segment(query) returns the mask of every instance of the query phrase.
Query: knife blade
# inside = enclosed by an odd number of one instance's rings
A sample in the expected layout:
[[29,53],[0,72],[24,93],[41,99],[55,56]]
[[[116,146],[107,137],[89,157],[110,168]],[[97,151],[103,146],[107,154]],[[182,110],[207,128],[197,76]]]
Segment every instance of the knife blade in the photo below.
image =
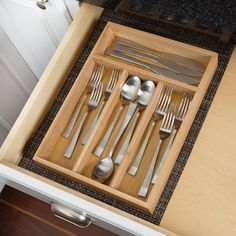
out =
[[115,43],[112,46],[113,49],[120,52],[134,56],[151,61],[157,63],[162,66],[171,70],[177,73],[183,74],[195,77],[199,77],[203,75],[203,73],[199,71],[189,68],[185,66],[180,65],[175,62],[159,57],[153,56],[150,55],[145,53],[142,49],[142,51],[137,51],[137,50],[130,47]]
[[192,59],[182,56],[175,54],[165,52],[157,51],[154,50],[141,45],[130,40],[119,37],[116,37],[115,42],[122,45],[126,46],[143,51],[145,51],[155,56],[167,59],[168,60],[175,62],[180,65],[185,66],[192,69],[196,70],[202,73],[204,73],[205,69],[205,67],[199,63]]
[[199,84],[200,81],[197,79],[188,75],[178,74],[170,70],[153,65],[150,64],[142,61],[135,58],[122,53],[114,50],[110,48],[107,48],[105,52],[105,54],[118,59],[135,64],[150,70],[155,73],[158,74],[183,82],[189,84],[196,85],[194,84]]

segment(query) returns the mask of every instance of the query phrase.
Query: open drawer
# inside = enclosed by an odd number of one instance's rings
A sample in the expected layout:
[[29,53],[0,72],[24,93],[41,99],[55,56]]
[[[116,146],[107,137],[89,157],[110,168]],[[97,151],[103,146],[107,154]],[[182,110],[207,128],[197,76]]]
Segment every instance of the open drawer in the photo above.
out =
[[[157,36],[120,25],[108,22],[104,30],[87,60],[57,115],[33,158],[40,165],[79,181],[88,186],[122,201],[139,209],[153,213],[167,180],[190,128],[204,94],[211,80],[217,65],[217,57],[216,53]],[[197,84],[193,85],[157,74],[133,65],[105,56],[106,49],[112,45],[117,38],[134,41],[143,45],[148,42],[147,46],[151,44],[155,49],[183,55],[201,63],[206,69],[202,76],[198,76]],[[133,114],[111,157],[114,162],[123,155],[122,161],[116,164],[111,177],[102,184],[92,178],[93,170],[99,161],[106,157],[119,135],[124,117],[128,113],[127,108],[131,108],[136,105],[136,101],[126,104],[129,100],[121,99],[121,93],[126,87],[126,82],[134,77],[141,80],[141,87],[149,83],[153,86],[152,98],[146,106],[137,106]],[[159,130],[164,117],[155,113],[156,107],[163,101],[167,107],[176,106],[180,107],[180,103],[187,105],[180,109],[188,111],[181,123],[172,146],[166,160],[162,162],[162,158],[172,135],[169,133],[161,145],[159,155],[155,153],[160,142]],[[99,69],[94,73],[92,68],[103,68],[99,65],[104,66],[100,84],[104,88],[99,91],[99,84],[98,89],[94,91],[101,95],[100,102],[91,110],[87,110],[89,106],[88,97],[93,95],[92,90],[88,91],[90,77],[99,73]],[[148,186],[145,182],[149,167],[155,166],[158,170],[161,162],[163,163],[156,182]],[[105,100],[103,91],[108,86],[110,78],[115,82],[115,71],[119,71],[120,75],[107,101]],[[98,147],[101,148],[101,142],[108,133],[113,122],[118,116],[118,119],[107,143],[104,147],[104,151],[98,155]],[[86,143],[82,143],[101,107],[102,109],[100,115]],[[149,132],[151,124],[153,129],[145,150],[141,156],[141,147]],[[71,127],[71,121],[82,103],[82,107],[69,136],[67,127]],[[137,156],[142,157],[139,166],[132,163],[137,163]],[[83,117],[86,117],[84,124],[80,130]],[[133,127],[134,127],[133,136],[129,139]],[[157,163],[151,164],[154,157]],[[154,116],[160,116],[154,122]],[[134,120],[138,115],[136,126]],[[130,139],[130,143],[126,146],[126,142]],[[128,147],[124,153],[124,146]],[[117,115],[121,109],[120,117]],[[132,168],[136,168],[135,174]],[[188,100],[190,104],[188,108]],[[149,191],[145,190],[149,187]]]
[[[40,123],[46,112],[52,103],[57,93],[62,85],[67,74],[83,46],[96,21],[102,12],[101,8],[83,4],[76,19],[74,21],[51,61],[34,91],[2,147],[0,153],[1,163],[0,168],[2,181],[31,193],[48,202],[57,202],[62,204],[75,210],[86,212],[88,216],[94,219],[98,224],[122,235],[128,234],[139,235],[159,235],[160,231],[161,233],[172,234],[168,231],[148,222],[105,204],[92,198],[25,170],[17,165],[21,158],[25,145]],[[160,77],[148,72],[147,73],[140,69],[138,73],[144,80],[151,79],[158,85],[155,94],[155,98],[146,111],[146,117],[143,121],[134,135],[137,139],[131,143],[129,148],[132,150],[137,149],[141,139],[138,134],[148,125],[157,101],[161,94],[162,89],[164,85],[173,86],[177,99],[183,91],[190,91],[194,96],[191,105],[192,110],[189,110],[177,136],[167,160],[156,183],[151,190],[147,199],[142,200],[128,194],[120,194],[119,191],[127,191],[118,180],[121,173],[126,179],[124,168],[131,163],[123,163],[116,170],[109,186],[98,183],[93,180],[84,172],[80,165],[84,159],[77,159],[70,168],[59,167],[55,163],[45,160],[42,149],[38,151],[35,160],[41,164],[50,168],[74,177],[76,171],[76,178],[84,183],[106,192],[111,192],[119,198],[123,196],[130,205],[134,203],[144,210],[153,211],[167,180],[173,166],[189,129],[217,65],[217,54],[206,50],[197,49],[189,46],[185,52],[189,55],[195,56],[205,64],[206,70],[198,86],[193,86]],[[110,69],[114,67],[123,70],[120,80],[120,84],[116,89],[118,95],[121,87],[129,75],[133,75],[135,69],[130,66],[126,70],[121,63],[115,63],[102,55],[104,48],[100,47],[89,59],[91,63],[85,65],[89,69],[87,73],[91,73],[93,63],[97,62],[103,64]],[[64,129],[76,105],[76,101],[66,112],[65,121],[58,133]],[[85,158],[88,152],[91,153],[93,139],[96,135],[94,131],[84,153]],[[120,26],[107,26],[115,32],[120,30]],[[76,82],[70,93],[72,94],[76,92]],[[135,155],[130,155],[131,157],[125,159],[131,162]],[[44,141],[45,147],[47,147],[48,142]],[[118,99],[117,95],[110,98]],[[105,111],[100,117],[105,117]],[[117,189],[112,192],[111,188]],[[72,169],[73,174],[69,173]],[[76,30],[78,28],[82,30]]]

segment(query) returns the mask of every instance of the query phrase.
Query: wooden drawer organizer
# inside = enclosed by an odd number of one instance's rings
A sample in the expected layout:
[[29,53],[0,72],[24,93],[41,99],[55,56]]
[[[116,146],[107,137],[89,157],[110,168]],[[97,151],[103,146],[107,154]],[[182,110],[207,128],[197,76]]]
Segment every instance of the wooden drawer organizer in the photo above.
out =
[[[73,86],[51,126],[37,151],[33,159],[39,164],[54,171],[61,173],[103,192],[145,211],[153,212],[175,162],[190,128],[199,106],[213,75],[217,65],[218,57],[216,53],[157,36],[137,30],[112,23],[109,22],[103,32]],[[120,97],[121,88],[130,75],[136,75],[140,77],[142,81],[151,80],[156,84],[156,90],[150,103],[141,116],[130,144],[120,165],[116,166],[112,176],[108,181],[103,184],[91,179],[91,172],[96,163],[100,160],[93,153],[94,148],[96,147],[112,120],[115,113],[121,104]],[[153,113],[164,85],[170,86],[174,88],[174,93],[172,97],[173,102],[178,103],[183,91],[191,92],[194,96],[188,112],[178,132],[167,159],[163,167],[157,182],[150,188],[146,198],[138,197],[137,193],[142,183],[149,165],[151,157],[150,153],[155,149],[159,138],[158,131],[161,122],[158,122],[151,137],[149,144],[138,172],[134,177],[126,173],[139,149],[140,145],[144,139],[147,128],[151,123]],[[130,64],[118,61],[104,55],[104,51],[112,42],[116,36],[126,38],[146,46],[157,50],[169,52],[182,55],[193,59],[206,66],[206,70],[198,86],[193,86],[168,78],[153,73],[147,70],[139,68]],[[113,67],[123,71],[111,95],[106,103],[89,140],[85,146],[79,143],[86,132],[97,110],[92,111],[87,120],[84,126],[75,150],[71,159],[67,159],[63,155],[86,109],[86,102],[82,109],[72,133],[68,139],[64,138],[62,134],[67,126],[72,116],[75,109],[79,104],[93,70],[95,63],[105,65],[105,73],[103,77],[104,86],[106,87]],[[118,132],[121,123],[127,109],[127,106],[123,111],[101,158],[106,156]],[[113,156],[115,158],[118,151],[125,138],[127,132],[125,132],[120,141]],[[159,157],[161,157],[167,143],[168,139],[163,143]]]

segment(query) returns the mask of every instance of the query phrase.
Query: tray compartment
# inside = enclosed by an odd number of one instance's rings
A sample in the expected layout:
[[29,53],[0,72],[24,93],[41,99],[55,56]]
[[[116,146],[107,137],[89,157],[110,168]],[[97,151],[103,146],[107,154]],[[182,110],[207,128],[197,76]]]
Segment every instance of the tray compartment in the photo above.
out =
[[[145,151],[137,173],[134,176],[129,174],[128,171],[134,160],[138,152],[142,142],[143,142],[148,131],[154,119],[152,113],[149,120],[147,120],[145,128],[142,129],[142,133],[137,131],[136,135],[139,136],[139,143],[135,149],[130,144],[130,151],[134,150],[130,156],[130,160],[124,165],[123,172],[119,174],[124,176],[123,177],[122,181],[117,181],[115,187],[121,191],[126,193],[132,196],[136,196],[140,199],[148,199],[150,193],[154,185],[151,183],[147,196],[144,198],[137,195],[145,177],[151,162],[152,156],[155,150],[160,139],[159,133],[159,129],[162,123],[163,117],[160,118],[156,123]],[[177,108],[182,98],[183,93],[186,92],[193,94],[193,91],[188,91],[182,88],[174,89],[171,99],[171,103],[175,104]],[[158,157],[155,167],[155,171],[159,165],[163,155],[167,147],[170,137],[164,139]],[[132,188],[128,188],[125,186],[132,186]],[[138,141],[134,140],[134,144]],[[163,85],[161,89],[163,89]]]
[[[186,137],[204,94],[214,73],[217,63],[217,54],[213,52],[191,46],[161,37],[112,23],[108,23],[79,75],[66,99],[34,157],[34,159],[38,164],[70,177],[83,183],[104,193],[112,196],[138,208],[146,211],[153,212],[173,166]],[[147,108],[143,111],[136,128],[123,160],[120,165],[115,167],[112,177],[106,183],[99,183],[91,178],[91,172],[94,166],[100,159],[93,154],[94,149],[100,141],[119,106],[121,106],[120,93],[123,85],[128,77],[134,75],[138,75],[142,81],[148,80],[152,80],[157,86],[153,97]],[[167,159],[160,174],[157,182],[150,188],[148,197],[144,198],[137,196],[137,189],[141,186],[145,173],[150,162],[150,156],[147,154],[154,149],[158,141],[157,135],[160,121],[156,126],[142,162],[141,167],[144,171],[139,171],[136,176],[132,177],[126,173],[140,147],[140,144],[143,140],[148,127],[152,120],[152,115],[155,109],[162,90],[165,85],[173,87],[174,91],[173,101],[178,102],[183,91],[186,91],[195,94],[188,112],[177,134]],[[106,48],[109,47],[117,36],[123,37],[154,49],[179,54],[193,59],[201,63],[206,66],[206,70],[200,81],[199,86],[193,86],[162,76],[156,74],[128,63],[119,61],[104,55]],[[104,81],[107,85],[111,71],[114,68],[122,70],[122,74],[111,95],[106,103],[89,140],[86,145],[82,145],[78,142],[76,149],[71,159],[64,158],[63,154],[70,139],[66,140],[61,136],[67,125],[86,88],[95,63],[105,65],[105,70]],[[101,158],[105,157],[108,153],[112,143],[116,136],[127,108],[127,106],[123,111]],[[90,115],[82,131],[81,136],[82,138],[95,114],[95,110]],[[127,128],[119,143],[114,154],[114,159],[127,134]],[[165,140],[162,147],[159,157],[162,155],[168,140]],[[74,132],[81,118],[80,116],[73,131]],[[81,115],[85,110],[84,106]]]

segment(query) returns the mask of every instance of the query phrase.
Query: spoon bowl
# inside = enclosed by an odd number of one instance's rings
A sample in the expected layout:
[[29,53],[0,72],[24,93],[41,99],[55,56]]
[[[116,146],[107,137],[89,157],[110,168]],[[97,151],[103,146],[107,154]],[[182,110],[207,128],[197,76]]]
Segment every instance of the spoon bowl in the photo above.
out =
[[137,76],[132,76],[128,78],[128,79],[125,83],[122,88],[121,95],[121,97],[124,105],[124,103],[130,104],[129,103],[134,101],[135,100],[136,100],[138,92],[140,88],[141,84],[140,78]]
[[113,171],[114,167],[114,166],[113,162],[111,158],[105,158],[103,159],[97,163],[97,164],[94,168],[92,174],[92,178],[97,181],[100,182],[105,182],[111,175]]
[[146,107],[149,103],[153,95],[155,88],[155,83],[149,80],[143,83],[141,87],[138,91],[138,98],[137,100],[139,105]]

